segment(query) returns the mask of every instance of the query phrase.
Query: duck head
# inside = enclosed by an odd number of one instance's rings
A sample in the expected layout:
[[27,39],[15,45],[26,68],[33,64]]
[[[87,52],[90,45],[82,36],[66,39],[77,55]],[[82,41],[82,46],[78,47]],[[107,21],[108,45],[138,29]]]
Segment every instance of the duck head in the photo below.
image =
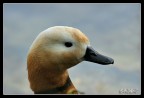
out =
[[114,62],[114,60],[113,59],[106,56],[100,54],[93,49],[90,45],[90,43],[88,39],[81,31],[77,29],[72,27],[62,26],[55,26],[47,29],[39,34],[32,44],[28,53],[27,63],[28,67],[28,74],[31,87],[33,91],[39,91],[42,89],[52,89],[58,86],[63,85],[64,85],[66,81],[66,78],[68,75],[69,74],[65,71],[69,68],[76,65],[81,62],[84,61],[88,61],[104,65],[113,64]]

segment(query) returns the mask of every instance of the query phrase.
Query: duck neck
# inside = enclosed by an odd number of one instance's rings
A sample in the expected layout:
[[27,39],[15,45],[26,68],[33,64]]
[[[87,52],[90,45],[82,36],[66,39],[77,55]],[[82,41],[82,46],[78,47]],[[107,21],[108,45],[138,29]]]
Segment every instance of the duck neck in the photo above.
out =
[[76,90],[69,77],[67,77],[66,83],[62,86],[51,89],[43,90],[44,91],[33,92],[36,94],[78,94],[78,91]]
[[44,68],[41,68],[37,69],[33,71],[28,71],[32,73],[29,73],[29,79],[31,87],[35,94],[78,94],[78,92],[72,83],[69,77],[67,70],[66,70],[62,72],[57,72],[51,71],[51,72],[47,70]]

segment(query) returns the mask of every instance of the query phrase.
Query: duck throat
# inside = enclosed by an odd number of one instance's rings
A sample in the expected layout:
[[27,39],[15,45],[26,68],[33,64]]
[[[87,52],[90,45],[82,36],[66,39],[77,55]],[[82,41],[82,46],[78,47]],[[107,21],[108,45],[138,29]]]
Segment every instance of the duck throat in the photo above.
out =
[[64,85],[62,86],[51,89],[41,91],[35,92],[33,93],[38,94],[78,94],[78,92],[75,88],[70,79],[69,76],[68,76],[66,81]]
[[36,67],[37,65],[34,67],[36,68],[29,66],[28,69],[28,76],[30,83],[31,88],[34,92],[36,94],[78,94],[78,93],[71,81],[68,74],[67,70],[63,71],[64,72],[59,72],[46,69],[47,68],[40,67]]

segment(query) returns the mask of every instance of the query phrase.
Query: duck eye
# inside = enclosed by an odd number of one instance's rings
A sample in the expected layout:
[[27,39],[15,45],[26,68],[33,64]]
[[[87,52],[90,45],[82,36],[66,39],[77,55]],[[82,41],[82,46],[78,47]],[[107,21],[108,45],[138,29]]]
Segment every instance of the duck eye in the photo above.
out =
[[65,46],[67,47],[71,47],[73,44],[70,42],[65,42]]

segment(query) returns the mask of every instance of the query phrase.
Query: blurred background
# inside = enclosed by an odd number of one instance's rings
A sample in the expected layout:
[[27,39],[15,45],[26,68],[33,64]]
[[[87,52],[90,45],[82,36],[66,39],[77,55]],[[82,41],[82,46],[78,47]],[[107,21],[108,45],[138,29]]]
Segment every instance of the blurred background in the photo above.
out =
[[85,4],[81,3],[76,4],[64,3],[59,4],[57,3],[42,3],[38,4],[28,3],[22,4],[18,3],[14,4],[10,4],[4,3],[3,6],[3,69],[3,94],[33,94],[29,86],[29,83],[27,75],[27,65],[26,63],[27,53],[31,44],[38,34],[49,27],[54,26],[61,25],[74,27],[79,29],[88,36],[89,39],[93,48],[103,55],[107,55],[115,60],[114,64],[106,66],[84,61],[76,66],[69,69],[69,72],[71,79],[78,90],[87,94],[98,94],[102,95],[107,94],[127,94],[122,92],[123,90],[127,90],[128,94],[141,94],[141,4],[137,3],[114,3],[110,4],[100,3],[94,3],[96,4],[89,3]]

